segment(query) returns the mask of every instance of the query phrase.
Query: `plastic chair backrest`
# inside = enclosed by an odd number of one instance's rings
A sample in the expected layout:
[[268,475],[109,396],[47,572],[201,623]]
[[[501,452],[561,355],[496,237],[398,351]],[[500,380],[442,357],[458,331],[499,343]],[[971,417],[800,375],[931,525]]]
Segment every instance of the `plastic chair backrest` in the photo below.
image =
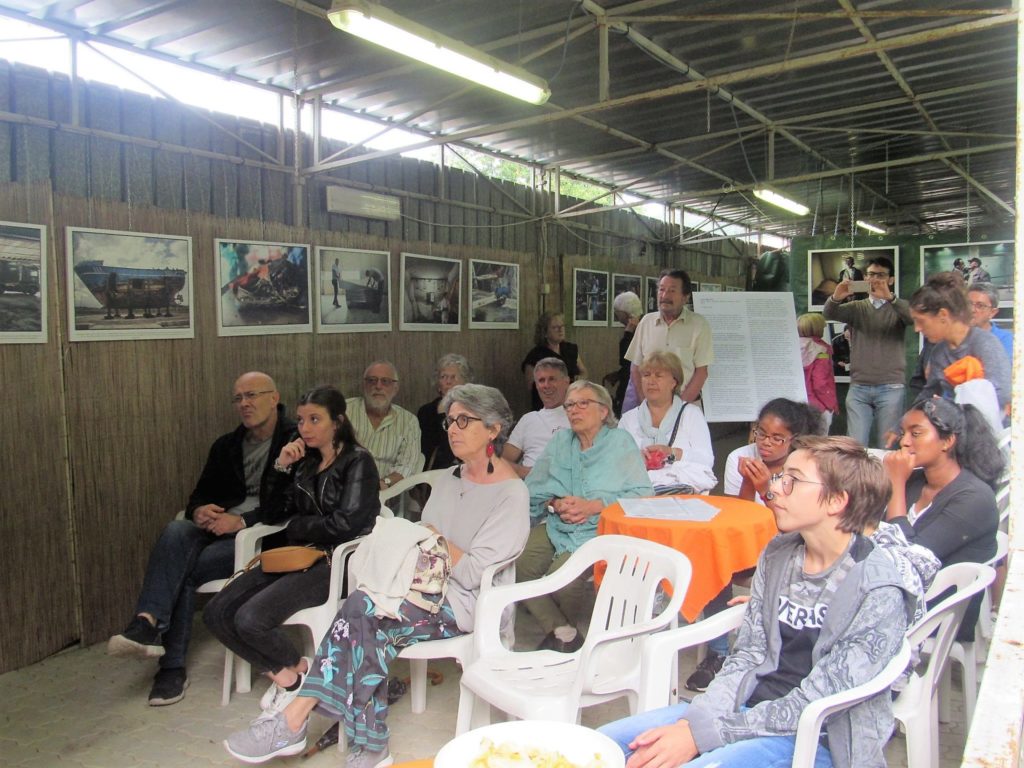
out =
[[[628,668],[636,663],[640,639],[635,636],[598,647],[589,661],[587,651],[610,633],[655,620],[661,627],[674,626],[692,574],[690,562],[682,553],[657,543],[626,536],[603,535],[586,542],[572,557],[584,558],[591,564],[603,561],[606,567],[595,601],[581,663],[604,669]],[[655,616],[655,610],[658,594],[663,582],[667,582],[673,595]]]
[[922,686],[922,696],[935,697],[941,673],[970,599],[988,586],[995,579],[995,571],[988,565],[969,563],[959,563],[942,568],[935,577],[926,594],[927,599],[934,599],[951,589],[956,590],[936,605],[929,608],[923,618],[908,630],[906,634],[912,648],[920,648],[927,639],[933,638],[932,649],[924,670],[920,675]]

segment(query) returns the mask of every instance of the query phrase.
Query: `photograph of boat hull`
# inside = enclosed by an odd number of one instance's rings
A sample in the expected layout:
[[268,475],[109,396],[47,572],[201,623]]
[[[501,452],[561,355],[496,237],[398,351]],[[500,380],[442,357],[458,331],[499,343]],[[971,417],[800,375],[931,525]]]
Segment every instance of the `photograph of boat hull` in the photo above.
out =
[[302,244],[226,240],[219,239],[215,241],[218,273],[218,333],[222,336],[253,335],[312,332],[309,297],[310,293],[309,246]]
[[179,236],[89,229],[69,227],[67,231],[69,300],[71,341],[108,340],[133,340],[145,338],[192,338],[194,334],[190,296],[192,267],[191,238]]
[[45,229],[38,226],[8,222],[0,222],[0,343],[42,343],[46,341],[45,282],[45,264],[43,257],[45,250]]

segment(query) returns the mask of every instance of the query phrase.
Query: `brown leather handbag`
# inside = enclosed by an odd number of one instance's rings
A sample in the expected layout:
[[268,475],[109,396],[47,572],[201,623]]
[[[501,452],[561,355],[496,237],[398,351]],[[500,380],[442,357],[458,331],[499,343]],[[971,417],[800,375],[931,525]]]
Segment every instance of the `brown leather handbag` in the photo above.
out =
[[264,573],[285,573],[306,571],[322,560],[329,561],[330,554],[311,545],[304,546],[285,546],[268,550],[257,555],[245,566],[244,570],[249,571],[258,564]]

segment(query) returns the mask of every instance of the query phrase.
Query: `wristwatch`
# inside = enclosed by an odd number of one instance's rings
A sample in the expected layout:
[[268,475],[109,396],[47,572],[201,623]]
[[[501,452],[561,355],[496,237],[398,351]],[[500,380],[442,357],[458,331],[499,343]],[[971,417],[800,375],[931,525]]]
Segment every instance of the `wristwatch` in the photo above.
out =
[[383,484],[384,482],[385,487],[389,488],[391,487],[393,483],[389,476],[385,476],[382,480]]

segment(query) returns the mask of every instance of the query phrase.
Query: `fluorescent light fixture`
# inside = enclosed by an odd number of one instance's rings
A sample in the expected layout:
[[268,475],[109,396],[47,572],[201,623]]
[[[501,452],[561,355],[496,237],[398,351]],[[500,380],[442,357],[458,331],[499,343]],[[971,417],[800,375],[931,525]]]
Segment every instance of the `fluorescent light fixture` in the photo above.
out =
[[800,216],[806,215],[809,211],[808,207],[798,202],[794,201],[767,187],[758,187],[753,190],[753,194],[758,198],[768,203],[784,209]]
[[856,220],[856,226],[857,226],[871,233],[882,235],[886,234],[886,231],[882,228],[868,222],[861,220]]
[[375,219],[392,220],[401,219],[400,198],[334,185],[326,187],[326,205],[329,212]]
[[332,24],[342,30],[428,65],[533,104],[543,104],[551,96],[546,81],[520,68],[502,61],[472,47],[403,17],[377,4],[363,0],[340,0],[333,4],[327,15]]

